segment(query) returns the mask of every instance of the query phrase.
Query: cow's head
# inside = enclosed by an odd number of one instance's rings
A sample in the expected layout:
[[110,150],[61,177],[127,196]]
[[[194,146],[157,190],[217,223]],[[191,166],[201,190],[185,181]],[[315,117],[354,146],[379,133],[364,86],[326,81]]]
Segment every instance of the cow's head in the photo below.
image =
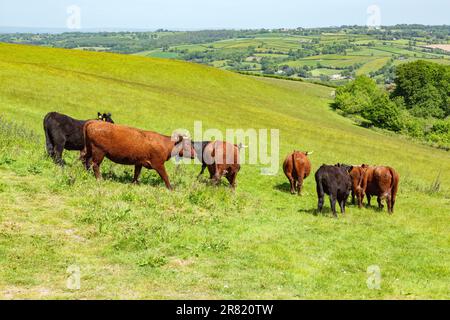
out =
[[190,159],[194,159],[197,155],[196,151],[189,137],[185,135],[179,134],[175,134],[177,135],[172,136],[172,140],[176,142],[175,143],[172,152],[172,156],[190,158]]
[[339,163],[334,166],[339,167],[346,171],[348,173],[349,173],[353,170],[353,166],[351,165],[343,164]]
[[103,113],[98,112],[98,116],[97,114],[98,120],[107,122],[112,123],[114,123],[113,119],[112,121],[112,117],[111,113],[105,113],[101,114]]

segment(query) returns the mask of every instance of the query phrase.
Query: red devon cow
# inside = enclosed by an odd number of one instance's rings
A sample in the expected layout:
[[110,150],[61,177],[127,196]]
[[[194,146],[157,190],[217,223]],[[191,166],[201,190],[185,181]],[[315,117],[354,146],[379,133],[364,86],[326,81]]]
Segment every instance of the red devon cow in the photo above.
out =
[[393,213],[399,181],[399,175],[393,168],[384,166],[369,166],[363,165],[362,168],[364,169],[362,183],[358,189],[357,194],[359,204],[361,207],[364,195],[367,195],[368,201],[370,206],[370,196],[377,196],[378,205],[380,209],[383,209],[382,201],[385,199],[387,203],[389,214]]
[[[351,194],[352,198],[352,202],[353,206],[356,203],[355,198],[359,196],[361,196],[362,192],[361,192],[363,177],[364,179],[364,174],[368,166],[363,164],[362,166],[353,166],[353,168],[350,172],[350,176],[352,181],[352,190]],[[361,209],[362,206],[362,197],[360,200],[358,197],[358,204]],[[369,195],[368,198],[369,200]]]
[[314,152],[306,152],[294,151],[293,153],[289,154],[286,158],[284,162],[283,167],[284,172],[290,183],[290,191],[293,195],[297,191],[300,196],[302,188],[304,179],[309,176],[311,169],[311,164],[308,158],[308,155]]
[[142,130],[119,125],[114,125],[106,122],[90,121],[84,125],[85,147],[85,164],[87,169],[89,169],[91,159],[94,172],[97,179],[101,179],[100,170],[100,165],[105,157],[116,163],[135,166],[135,171],[133,183],[137,183],[142,167],[156,170],[165,183],[166,187],[171,190],[172,187],[165,169],[164,163],[175,155],[195,158],[195,151],[191,146],[190,141],[184,139],[184,136],[180,135],[173,137],[162,135],[155,132]]
[[240,170],[239,150],[245,147],[241,144],[237,145],[222,141],[200,141],[198,142],[192,142],[192,147],[195,151],[198,158],[202,163],[202,169],[199,176],[203,174],[204,171],[207,167],[210,174],[210,180],[211,178],[216,186],[225,175],[233,191],[236,187],[236,179],[237,175]]

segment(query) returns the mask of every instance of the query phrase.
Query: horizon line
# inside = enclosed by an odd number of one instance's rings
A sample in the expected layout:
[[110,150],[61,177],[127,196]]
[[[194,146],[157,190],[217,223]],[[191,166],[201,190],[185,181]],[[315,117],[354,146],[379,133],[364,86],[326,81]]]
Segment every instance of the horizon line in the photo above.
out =
[[[194,28],[179,28],[157,27],[159,28],[151,27],[84,27],[77,29],[72,29],[65,27],[38,27],[16,26],[0,26],[0,34],[15,33],[56,33],[54,34],[71,33],[108,32],[155,32],[161,30],[168,32],[187,32],[210,31],[224,30],[231,31],[252,31],[269,30],[267,31],[276,30],[295,30],[302,29],[306,30],[356,27],[375,28],[372,26],[352,24],[354,25],[343,25],[335,25],[312,27],[304,27],[300,26],[296,27],[271,27],[273,28],[261,27],[248,28],[242,27],[216,27]],[[444,24],[437,24],[435,25],[431,24],[409,23],[401,23],[395,24],[381,25],[375,29],[382,29],[386,27],[405,26],[439,27],[450,27],[450,25]],[[4,32],[8,29],[12,30],[9,32]]]

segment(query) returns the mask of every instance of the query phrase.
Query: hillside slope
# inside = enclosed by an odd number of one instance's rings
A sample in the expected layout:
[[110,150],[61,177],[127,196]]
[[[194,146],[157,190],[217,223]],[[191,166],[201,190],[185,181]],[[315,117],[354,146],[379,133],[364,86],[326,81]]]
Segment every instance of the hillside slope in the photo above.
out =
[[[448,298],[449,269],[450,153],[355,126],[329,109],[331,89],[311,84],[269,79],[256,79],[199,65],[170,60],[14,45],[0,44],[0,247],[0,297],[131,298]],[[315,171],[322,163],[388,164],[400,171],[401,179],[396,211],[392,217],[369,208],[360,210],[350,206],[347,216],[338,220],[330,219],[329,214],[315,216],[316,201],[314,177],[307,178],[303,197],[291,196],[282,172],[274,176],[261,176],[259,165],[245,165],[238,177],[238,190],[234,195],[225,187],[213,188],[195,178],[200,168],[188,165],[176,168],[169,162],[168,172],[177,190],[167,193],[155,172],[145,171],[141,186],[130,186],[132,169],[107,162],[101,167],[106,180],[98,183],[81,168],[75,153],[64,153],[69,165],[62,172],[45,157],[42,119],[48,111],[58,111],[80,118],[93,118],[97,111],[110,111],[116,122],[169,134],[178,127],[192,130],[194,121],[201,120],[204,128],[276,128],[280,129],[280,161],[293,149],[314,150],[311,160]],[[366,269],[371,265],[380,265],[383,280],[381,290],[368,290]],[[81,289],[73,291],[66,288],[67,267],[73,264],[81,269]],[[437,177],[441,188],[431,188]]]

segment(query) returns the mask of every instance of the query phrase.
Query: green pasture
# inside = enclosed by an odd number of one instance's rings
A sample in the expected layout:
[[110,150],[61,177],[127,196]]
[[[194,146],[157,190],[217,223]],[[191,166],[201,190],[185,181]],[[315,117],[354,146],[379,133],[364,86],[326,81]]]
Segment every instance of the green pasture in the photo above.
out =
[[[202,65],[173,60],[18,45],[0,44],[0,299],[36,298],[47,299],[315,299],[448,299],[450,278],[450,156],[448,152],[419,144],[405,138],[360,127],[330,109],[334,89],[309,83],[246,76]],[[279,129],[279,155],[274,154],[278,170],[285,156],[294,149],[314,152],[310,157],[313,172],[305,181],[303,196],[290,195],[287,181],[281,170],[271,175],[261,174],[267,164],[243,164],[234,194],[225,183],[218,187],[210,186],[206,176],[197,180],[200,165],[167,163],[167,169],[175,190],[168,192],[155,171],[144,171],[139,185],[131,185],[132,168],[105,161],[102,166],[103,181],[96,181],[91,172],[85,172],[75,152],[65,152],[67,167],[57,168],[45,154],[42,120],[48,111],[58,111],[82,119],[94,118],[98,111],[111,112],[116,123],[170,134],[176,129],[189,129],[193,135],[194,121],[202,121],[203,129]],[[338,162],[357,164],[365,163],[389,165],[397,169],[401,178],[395,213],[391,216],[372,207],[362,209],[349,205],[346,215],[333,220],[327,203],[325,212],[317,215],[314,173],[323,163],[334,164]],[[368,288],[370,266],[379,266],[382,286],[378,289]],[[80,289],[67,287],[71,266],[80,271]]]

